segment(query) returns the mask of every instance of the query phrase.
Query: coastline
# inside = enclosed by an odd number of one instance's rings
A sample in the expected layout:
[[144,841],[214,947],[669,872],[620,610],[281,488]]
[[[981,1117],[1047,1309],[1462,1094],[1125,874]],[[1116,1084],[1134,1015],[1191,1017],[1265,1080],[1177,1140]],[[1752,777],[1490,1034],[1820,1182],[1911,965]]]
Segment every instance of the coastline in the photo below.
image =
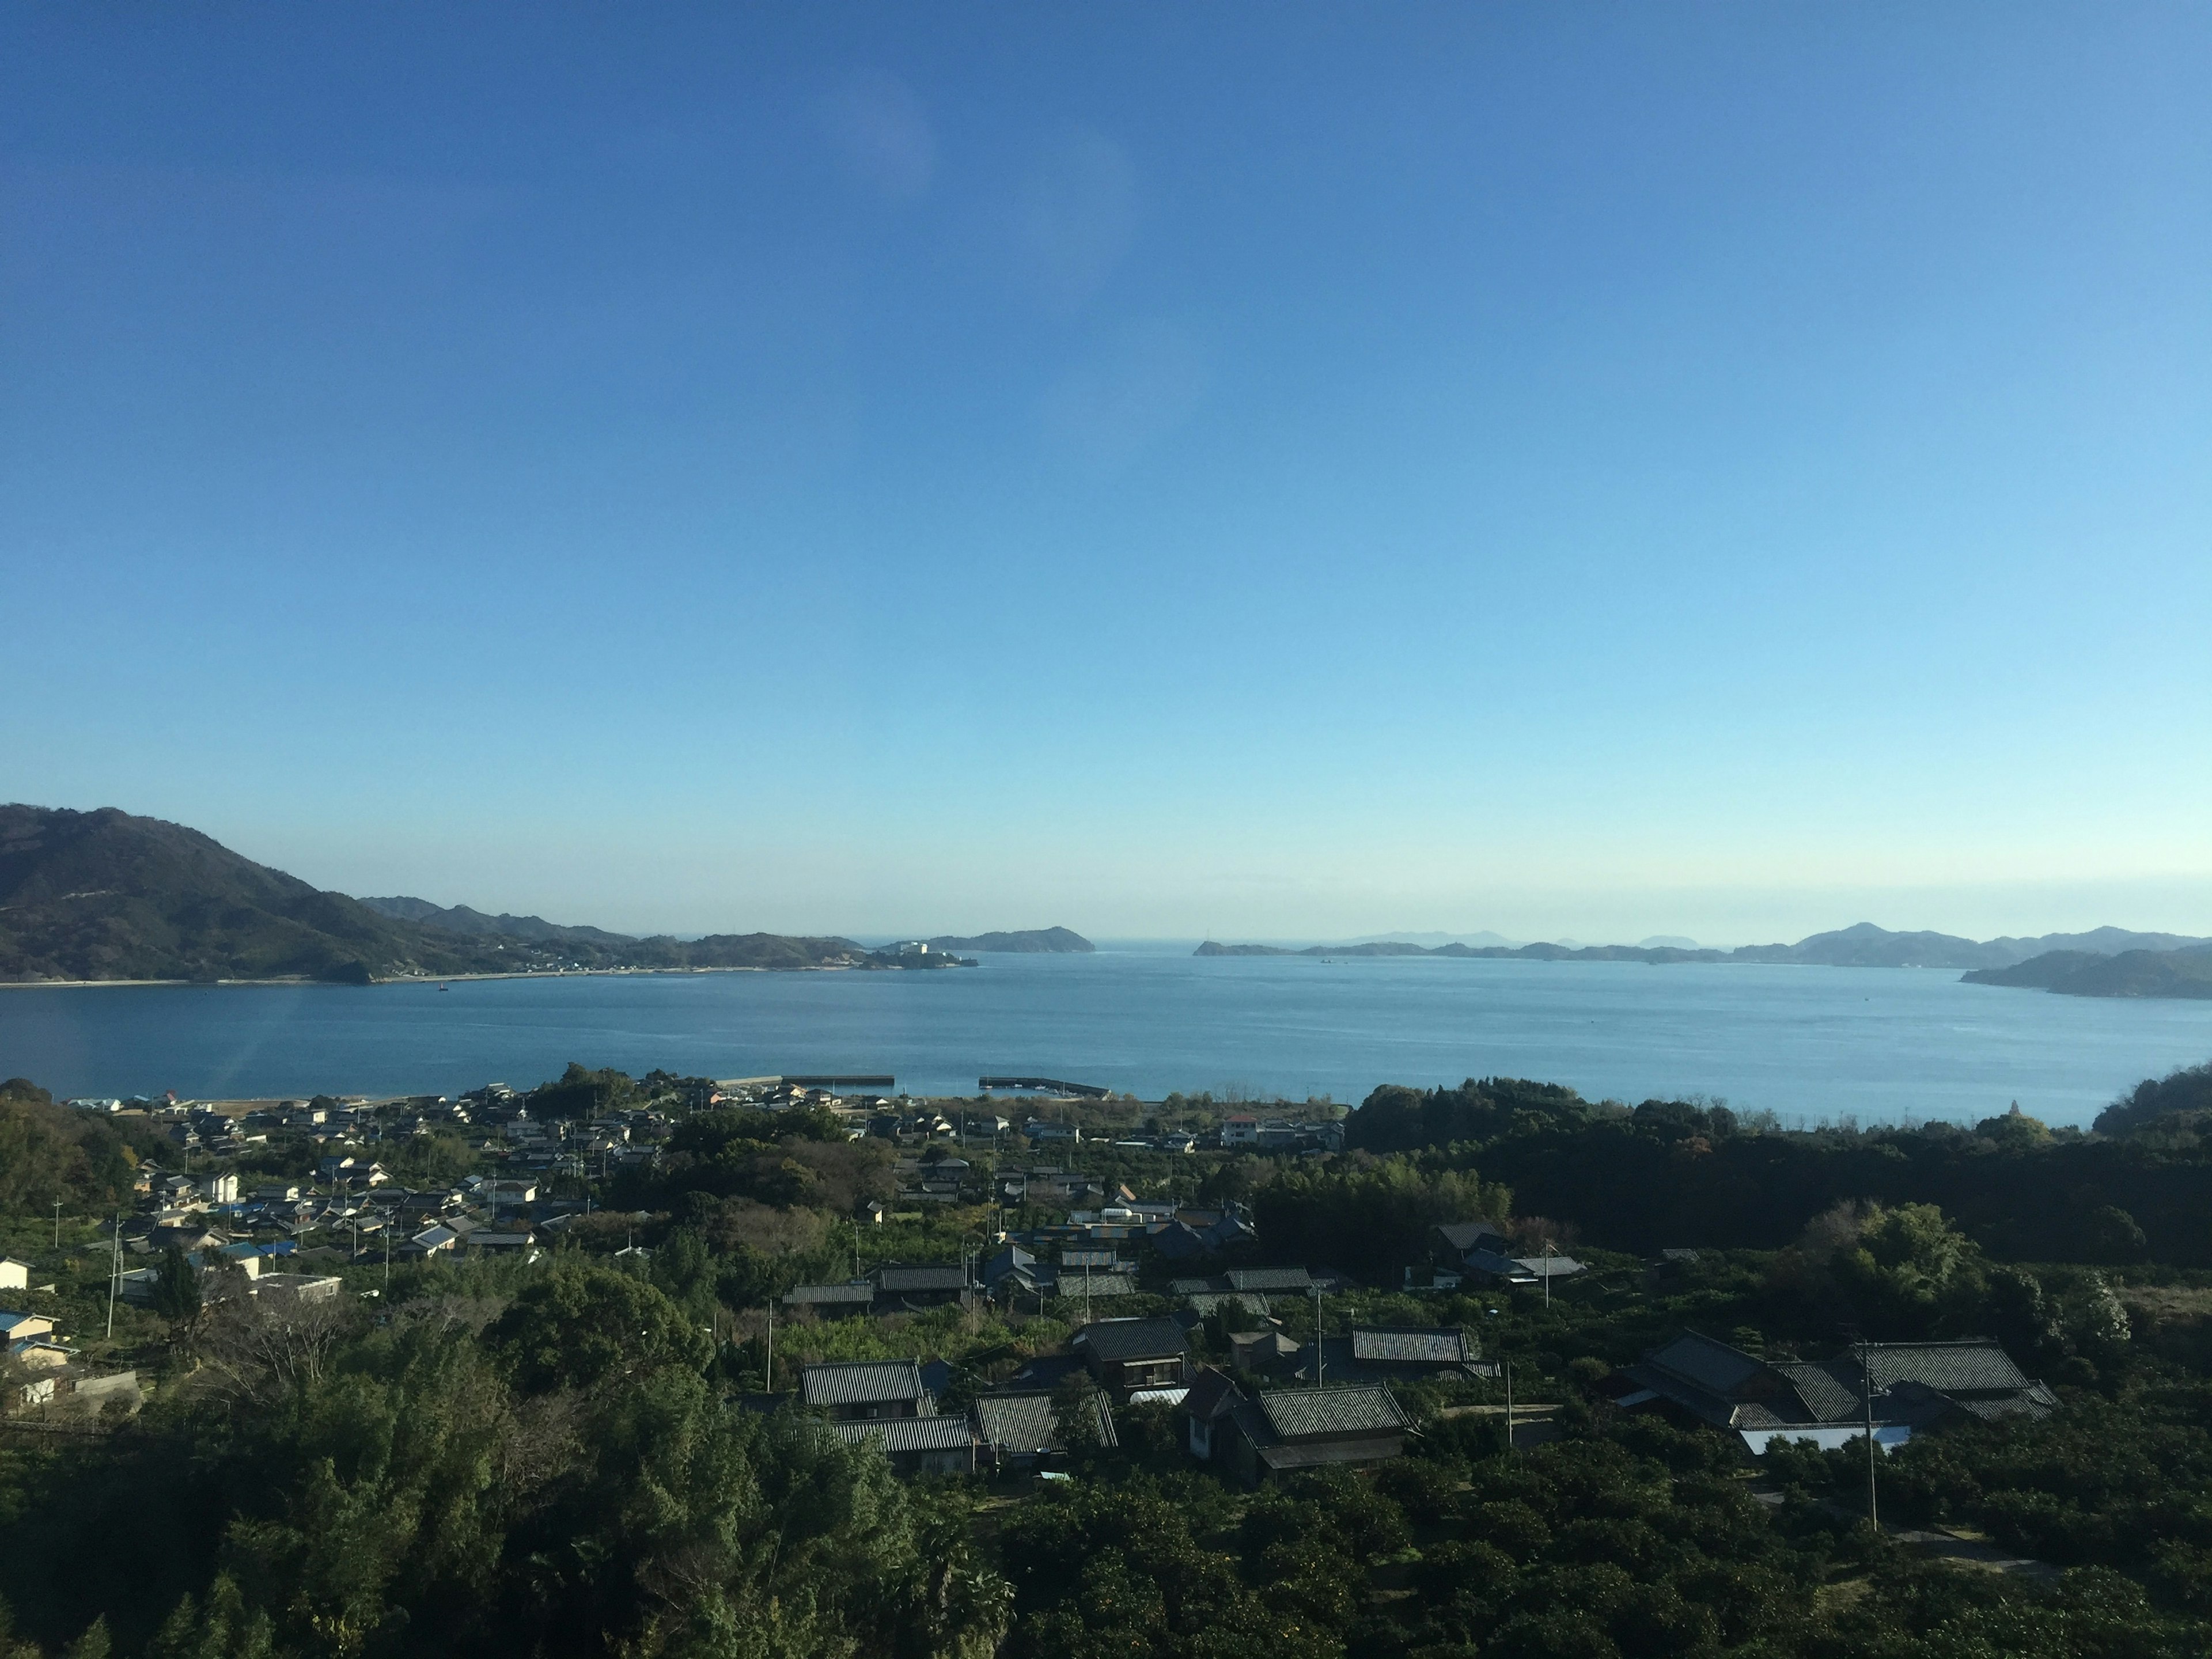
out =
[[163,988],[198,988],[272,987],[325,987],[334,989],[362,989],[389,985],[416,985],[495,980],[699,975],[720,974],[839,972],[854,971],[844,964],[810,964],[782,969],[747,965],[650,969],[617,968],[590,969],[460,973],[440,975],[401,975],[372,979],[368,985],[299,975],[245,979],[191,980],[182,979],[19,980],[0,981],[0,992],[20,989]]

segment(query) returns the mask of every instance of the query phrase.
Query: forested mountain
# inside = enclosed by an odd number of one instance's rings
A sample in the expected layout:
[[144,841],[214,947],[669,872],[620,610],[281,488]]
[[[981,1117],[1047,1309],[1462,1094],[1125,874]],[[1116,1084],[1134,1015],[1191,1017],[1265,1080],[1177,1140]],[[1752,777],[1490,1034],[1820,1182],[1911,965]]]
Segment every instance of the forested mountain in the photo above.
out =
[[88,812],[0,805],[0,980],[204,979],[292,976],[361,979],[401,971],[451,973],[501,967],[499,955],[480,942],[428,933],[249,860],[186,827],[106,808]]
[[938,936],[927,941],[933,950],[987,953],[1091,953],[1096,948],[1090,940],[1066,927],[1054,927],[1042,929],[988,933],[974,937]]
[[494,936],[542,942],[583,942],[608,945],[626,945],[635,941],[628,936],[590,927],[554,925],[536,915],[519,916],[504,913],[494,917],[467,906],[441,907],[426,900],[410,896],[363,897],[358,902],[386,916],[470,937]]
[[2057,950],[2008,967],[1970,971],[1964,978],[1977,983],[2044,989],[2069,995],[2106,997],[2212,999],[2212,947],[2199,946],[2179,950],[2128,950],[2113,956],[2075,950]]
[[565,968],[708,969],[910,966],[842,939],[751,933],[637,940],[591,928],[556,928],[536,918],[492,917],[410,900],[358,901],[255,863],[191,828],[107,808],[88,812],[0,805],[0,981],[133,980],[203,981],[297,977],[359,983],[398,975],[514,972]]

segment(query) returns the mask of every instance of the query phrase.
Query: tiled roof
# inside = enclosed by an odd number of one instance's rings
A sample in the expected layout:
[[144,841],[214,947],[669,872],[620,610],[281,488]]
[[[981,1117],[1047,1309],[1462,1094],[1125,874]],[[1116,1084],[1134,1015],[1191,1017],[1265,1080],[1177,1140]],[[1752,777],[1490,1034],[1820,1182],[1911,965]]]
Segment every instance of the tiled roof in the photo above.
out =
[[1335,1464],[1381,1462],[1395,1457],[1402,1450],[1402,1442],[1396,1432],[1348,1439],[1278,1443],[1258,1448],[1258,1456],[1271,1470],[1281,1470]]
[[1071,1346],[1082,1344],[1105,1363],[1187,1355],[1189,1348],[1182,1328],[1172,1318],[1154,1317],[1097,1322],[1085,1327],[1073,1337]]
[[1062,1268],[1115,1268],[1122,1266],[1116,1249],[1063,1248],[1059,1254],[1059,1263]]
[[1513,1259],[1526,1271],[1540,1278],[1547,1276],[1555,1279],[1572,1276],[1586,1270],[1585,1265],[1570,1256],[1553,1255],[1548,1257],[1539,1255]]
[[1485,1237],[1504,1238],[1504,1233],[1493,1222],[1480,1219],[1467,1222],[1439,1224],[1436,1230],[1453,1249],[1463,1252],[1472,1248]]
[[1209,1277],[1176,1278],[1170,1282],[1170,1293],[1176,1297],[1194,1297],[1221,1293],[1228,1289],[1226,1279]]
[[870,1276],[884,1293],[893,1295],[921,1291],[959,1291],[968,1287],[966,1271],[958,1265],[927,1265],[924,1266],[887,1266],[876,1268]]
[[1190,1386],[1182,1403],[1184,1410],[1202,1419],[1208,1420],[1231,1412],[1243,1398],[1233,1380],[1222,1371],[1211,1366],[1201,1368],[1196,1379]]
[[1305,1291],[1311,1288],[1313,1281],[1304,1267],[1230,1269],[1224,1275],[1231,1290],[1238,1291],[1280,1292]]
[[834,1285],[797,1285],[781,1299],[787,1305],[813,1305],[828,1304],[866,1305],[872,1303],[874,1286],[862,1283]]
[[1086,1295],[1094,1298],[1106,1298],[1139,1294],[1139,1287],[1133,1274],[1093,1272],[1086,1276],[1080,1272],[1072,1273],[1063,1269],[1056,1280],[1056,1293],[1069,1299],[1079,1299]]
[[861,1443],[871,1438],[879,1438],[887,1454],[964,1449],[973,1445],[973,1435],[966,1418],[957,1416],[932,1416],[834,1423],[829,1425],[840,1438],[850,1443]]
[[825,1363],[806,1365],[802,1376],[804,1403],[813,1407],[920,1401],[926,1398],[917,1359],[895,1361]]
[[[1047,1392],[982,1395],[974,1404],[977,1436],[984,1443],[1018,1455],[1061,1449],[1053,1398]],[[1104,1444],[1116,1444],[1111,1413],[1103,1395],[1089,1395],[1095,1407],[1098,1431]]]
[[1761,1361],[1723,1342],[1687,1331],[1646,1356],[1646,1363],[1720,1395],[1731,1395],[1755,1377],[1762,1368]]
[[1839,1422],[1860,1417],[1864,1412],[1856,1373],[1847,1381],[1837,1374],[1837,1366],[1798,1362],[1776,1363],[1772,1368],[1791,1384],[1814,1421]]
[[[1868,1361],[1877,1393],[1903,1382],[1913,1382],[1948,1394],[2011,1392],[2027,1389],[2029,1381],[1995,1341],[1967,1341],[1871,1346]],[[1859,1357],[1856,1351],[1838,1355],[1834,1363],[1856,1367]]]
[[1359,1432],[1374,1433],[1401,1431],[1408,1425],[1386,1388],[1369,1387],[1273,1389],[1263,1392],[1256,1403],[1275,1434],[1285,1439]]
[[1463,1331],[1456,1328],[1354,1328],[1351,1338],[1352,1356],[1356,1361],[1456,1364],[1472,1358]]

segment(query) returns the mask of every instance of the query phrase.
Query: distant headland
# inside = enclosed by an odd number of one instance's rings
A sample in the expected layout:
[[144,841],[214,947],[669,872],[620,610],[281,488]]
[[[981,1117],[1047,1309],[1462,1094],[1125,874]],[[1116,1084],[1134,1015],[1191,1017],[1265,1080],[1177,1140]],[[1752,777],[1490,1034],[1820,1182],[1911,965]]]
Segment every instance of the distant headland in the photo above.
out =
[[387,980],[584,973],[826,969],[927,971],[967,965],[959,951],[1091,951],[1091,942],[1064,928],[930,940],[930,951],[872,950],[845,937],[754,933],[646,938],[402,896],[360,899],[323,890],[253,861],[185,826],[109,809],[85,811],[0,805],[0,985],[305,981],[365,984]]

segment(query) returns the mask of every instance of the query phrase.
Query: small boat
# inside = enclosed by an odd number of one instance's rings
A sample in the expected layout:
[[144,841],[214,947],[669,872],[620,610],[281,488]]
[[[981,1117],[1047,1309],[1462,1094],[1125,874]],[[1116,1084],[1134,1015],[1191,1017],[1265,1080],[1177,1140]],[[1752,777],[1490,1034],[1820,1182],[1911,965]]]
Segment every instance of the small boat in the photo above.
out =
[[437,988],[441,993],[444,993],[447,991],[449,987],[442,981]]

